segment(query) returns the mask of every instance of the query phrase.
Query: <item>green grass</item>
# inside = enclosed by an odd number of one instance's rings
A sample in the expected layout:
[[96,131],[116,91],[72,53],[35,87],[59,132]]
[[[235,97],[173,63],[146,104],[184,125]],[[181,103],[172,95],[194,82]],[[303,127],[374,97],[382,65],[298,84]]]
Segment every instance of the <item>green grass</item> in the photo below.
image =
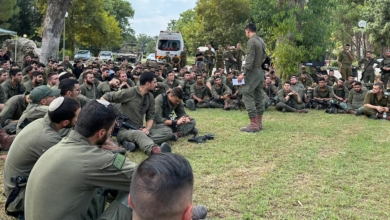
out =
[[[387,132],[390,123],[386,122],[348,115],[329,115],[322,111],[312,110],[307,114],[280,113],[272,107],[264,113],[264,130],[255,134],[242,133],[237,130],[248,123],[246,111],[224,111],[220,109],[199,109],[188,113],[197,120],[197,126],[201,134],[214,133],[216,138],[203,144],[188,143],[186,137],[172,144],[174,152],[184,155],[190,161],[194,171],[195,179],[194,204],[205,204],[209,210],[208,218],[213,219],[390,219],[390,188],[389,184],[390,150],[388,146],[390,138]],[[141,151],[127,154],[131,160],[138,163],[147,157]],[[0,219],[7,219],[2,211]],[[3,196],[0,203],[3,207],[5,200]]]

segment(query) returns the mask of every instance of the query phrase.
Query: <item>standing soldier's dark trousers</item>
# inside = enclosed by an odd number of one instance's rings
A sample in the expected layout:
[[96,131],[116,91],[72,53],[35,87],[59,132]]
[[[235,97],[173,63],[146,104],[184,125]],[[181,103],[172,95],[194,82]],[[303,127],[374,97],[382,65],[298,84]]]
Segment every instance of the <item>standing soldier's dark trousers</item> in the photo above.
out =
[[216,64],[216,70],[224,68],[224,64],[222,60],[221,61],[217,61]]
[[242,70],[242,60],[237,60],[237,70],[240,71]]
[[382,83],[383,81],[383,89],[386,90],[387,88],[388,80],[389,82],[390,73],[382,73],[381,78]]

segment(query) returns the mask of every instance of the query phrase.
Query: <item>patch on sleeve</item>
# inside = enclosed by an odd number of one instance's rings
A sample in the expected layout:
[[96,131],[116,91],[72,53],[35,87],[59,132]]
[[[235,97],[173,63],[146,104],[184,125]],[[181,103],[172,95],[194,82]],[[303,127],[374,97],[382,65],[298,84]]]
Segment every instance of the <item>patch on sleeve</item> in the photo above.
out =
[[126,158],[124,155],[117,153],[115,159],[112,164],[113,166],[119,170],[121,170],[125,162]]

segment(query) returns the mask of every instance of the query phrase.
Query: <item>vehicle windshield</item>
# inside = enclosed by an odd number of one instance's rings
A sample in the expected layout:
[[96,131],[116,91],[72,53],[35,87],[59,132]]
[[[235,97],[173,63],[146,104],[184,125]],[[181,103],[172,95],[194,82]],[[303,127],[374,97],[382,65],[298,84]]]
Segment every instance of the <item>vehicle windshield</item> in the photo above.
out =
[[89,51],[82,50],[77,53],[79,54],[87,54],[88,52]]
[[181,45],[179,40],[159,40],[158,44],[158,48],[159,50],[168,51],[177,51],[179,50]]
[[156,55],[153,53],[151,53],[147,56],[150,57],[154,57]]
[[111,53],[109,52],[101,52],[100,55],[103,56],[111,56]]

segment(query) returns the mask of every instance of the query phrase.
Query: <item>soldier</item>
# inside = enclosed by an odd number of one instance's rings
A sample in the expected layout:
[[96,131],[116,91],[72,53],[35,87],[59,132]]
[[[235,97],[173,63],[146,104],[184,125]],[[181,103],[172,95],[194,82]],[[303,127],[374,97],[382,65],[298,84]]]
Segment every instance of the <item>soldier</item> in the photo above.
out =
[[208,72],[208,76],[210,77],[212,73],[214,67],[215,57],[215,52],[213,52],[210,44],[208,44],[208,48],[204,53],[204,58],[206,65],[206,69]]
[[279,89],[277,90],[280,90],[282,86],[282,80],[277,76],[276,75],[274,70],[272,70],[269,73],[270,78],[271,76],[271,83],[277,88]]
[[31,57],[29,58],[34,58],[35,56],[34,47],[29,47],[29,49],[25,54],[26,57],[27,55]]
[[96,87],[100,84],[100,80],[99,82],[98,78],[96,78],[92,69],[88,68],[87,69],[86,67],[85,72],[81,73],[81,74],[78,80],[80,85],[82,85],[84,82],[84,76],[86,73],[90,73],[93,74],[93,83]]
[[[172,61],[172,60],[169,54],[170,54],[170,52],[166,52],[166,54],[163,59],[167,62],[165,63],[171,63]],[[149,64],[148,61],[147,64]]]
[[6,98],[9,99],[13,96],[22,94],[24,93],[26,89],[25,88],[21,82],[22,78],[22,73],[20,69],[12,69],[14,70],[10,70],[10,77],[12,78],[2,83],[1,85],[6,95]]
[[[8,79],[8,75],[9,75],[7,71],[4,69],[0,69],[0,84],[4,82]],[[1,89],[2,89],[2,88],[0,85]]]
[[241,44],[239,43],[238,42],[237,47],[235,51],[235,58],[237,61],[237,67],[238,71],[241,71],[242,69],[242,60],[245,59],[245,51],[241,49]]
[[226,49],[223,56],[225,62],[225,66],[226,72],[230,72],[230,67],[231,69],[232,65],[236,65],[237,63],[236,64],[237,60],[234,57],[232,52],[230,48],[230,45],[226,45]]
[[271,79],[269,75],[265,77],[265,84],[263,88],[263,90],[265,94],[268,98],[268,100],[265,104],[265,109],[266,109],[272,104],[276,105],[278,101],[278,91],[277,87],[276,87],[271,83]]
[[119,73],[119,77],[120,83],[119,90],[126,89],[130,88],[135,86],[135,84],[132,80],[127,78],[127,76],[126,72],[122,71]]
[[344,86],[347,87],[347,88],[349,91],[353,89],[353,86],[355,82],[354,76],[353,75],[349,75],[348,77],[348,81],[346,81],[344,82]]
[[203,53],[199,51],[201,50],[197,49],[195,57],[195,66],[200,70],[204,69],[203,68]]
[[291,89],[291,83],[287,80],[284,84],[284,88],[282,89],[278,92],[278,96],[279,102],[275,105],[276,110],[284,112],[285,112],[309,113],[308,112],[305,108],[304,110],[305,105],[300,96],[296,91],[292,90]]
[[366,83],[374,83],[375,73],[374,68],[374,64],[378,64],[379,66],[379,62],[371,57],[372,55],[371,51],[367,51],[366,53],[366,57],[361,59],[358,63],[358,66],[362,68],[363,70],[362,75],[360,80],[363,80],[365,84]]
[[[177,87],[166,93],[161,94],[155,98],[155,116],[154,121],[158,124],[164,124],[171,128],[174,135],[172,139],[174,141],[181,137],[185,136],[189,134],[195,135],[199,132],[195,127],[196,123],[194,119],[189,117],[186,113],[182,102],[184,95],[183,90]],[[174,110],[176,116],[175,118],[171,115]]]
[[[149,155],[155,153],[166,152],[170,152],[171,150],[170,146],[164,142],[171,139],[173,135],[171,129],[166,126],[154,125],[155,109],[155,101],[153,96],[150,92],[154,91],[156,87],[157,81],[154,73],[146,72],[140,75],[140,82],[139,86],[124,90],[112,93],[107,93],[100,99],[112,102],[121,103],[121,113],[127,117],[126,122],[140,129],[138,130],[129,130],[125,128],[121,128],[117,137],[119,141],[123,143],[123,145],[131,145],[130,142],[137,144],[145,153]],[[144,127],[143,123],[146,119],[146,124]],[[157,145],[161,143],[161,146]]]
[[70,57],[66,56],[65,55],[64,60],[61,64],[64,66],[64,70],[69,71],[73,71],[73,67],[69,60],[69,58]]
[[26,67],[31,65],[32,59],[31,61],[31,56],[27,55],[24,56],[24,61],[22,67],[22,69],[26,68]]
[[385,57],[381,62],[379,66],[382,72],[381,76],[381,80],[384,86],[385,91],[386,90],[390,75],[390,50],[387,50],[385,54]]
[[68,78],[60,81],[59,86],[60,91],[61,89],[61,96],[65,96],[74,98],[74,99],[78,100],[82,108],[92,99],[90,99],[81,94],[80,93],[80,86],[77,80],[69,78]]
[[[16,124],[18,119],[20,118],[24,110],[26,109],[29,102],[29,92],[25,92],[27,93],[20,95],[16,95],[12,97],[6,102],[4,107],[0,113],[0,123],[2,127],[6,126],[8,124],[13,123],[11,124]],[[12,122],[7,121],[8,119],[12,120]]]
[[185,46],[180,54],[180,65],[181,67],[185,67],[187,64],[187,54]]
[[81,74],[84,70],[83,70],[84,68],[83,63],[84,62],[80,61],[75,63],[76,65],[73,69],[73,71],[72,71],[76,78],[77,79],[79,79]]
[[203,80],[203,77],[200,75],[196,75],[196,83],[193,84],[190,89],[191,92],[190,95],[191,98],[187,100],[186,105],[189,109],[194,111],[197,108],[208,108],[209,106],[209,100],[207,100],[204,98],[208,93],[209,90],[208,89]]
[[176,71],[180,70],[181,66],[180,65],[180,60],[177,55],[176,53],[172,59],[172,64],[173,68],[176,68]]
[[100,83],[98,87],[97,88],[98,94],[99,92],[99,97],[102,97],[105,93],[114,91],[118,91],[119,85],[120,85],[120,81],[118,79],[114,78],[109,82],[105,81],[105,82]]
[[224,59],[223,54],[224,56],[223,47],[220,45],[219,44],[218,49],[216,52],[216,70],[221,69],[225,68],[224,67]]
[[230,103],[229,105],[230,100],[230,96],[232,93],[232,92],[229,87],[225,84],[222,83],[221,78],[220,76],[215,76],[214,79],[214,84],[211,91],[213,99],[210,102],[210,107],[213,108],[222,108],[225,110],[230,110]]
[[99,95],[95,93],[97,93],[97,89],[94,83],[94,77],[91,71],[83,74],[83,78],[84,82],[80,87],[81,94],[85,96],[90,99],[95,99],[99,97]]
[[191,79],[190,74],[190,72],[186,71],[188,72],[185,72],[183,84],[183,90],[184,94],[183,101],[185,104],[186,102],[190,97],[191,93],[191,87],[195,82],[195,80]]
[[6,51],[3,51],[1,48],[0,51],[0,60],[2,60],[2,59],[6,61],[10,60],[10,58],[6,53]]
[[323,72],[321,76],[322,76],[322,79],[323,77],[325,81],[327,86],[333,87],[334,84],[333,81],[330,80],[328,75],[326,75],[328,74]]
[[[133,210],[133,220],[159,219],[163,216],[167,219],[178,219],[191,220],[206,219],[207,213],[206,207],[202,206],[197,206],[192,208],[192,203],[193,185],[194,179],[190,163],[182,156],[176,154],[161,154],[157,155],[153,155],[144,160],[136,169],[132,177],[130,188],[129,203]],[[148,212],[149,207],[154,207]],[[147,185],[143,183],[151,183]]]
[[297,92],[301,98],[303,101],[305,97],[305,88],[298,80],[297,76],[293,75],[290,78],[290,89],[293,91]]
[[[348,107],[347,104],[349,95],[349,91],[344,85],[345,79],[341,78],[340,78],[336,85],[333,86],[333,92],[334,98],[331,102],[330,101],[331,105],[329,110],[328,108],[326,112],[331,114],[334,113],[339,113],[344,112],[347,108]],[[341,109],[341,111],[337,111],[337,109]]]
[[105,69],[102,69],[102,73],[100,77],[99,75],[97,79],[101,82],[107,82],[111,81],[112,77],[109,75],[109,71],[111,71],[107,68],[103,68]]
[[41,72],[35,71],[34,71],[32,75],[32,79],[31,79],[23,84],[24,87],[26,92],[30,92],[35,88],[42,84],[43,82],[43,74]]
[[180,80],[176,79],[175,78],[175,74],[173,70],[172,72],[168,73],[167,79],[166,79],[164,83],[167,85],[168,85],[168,87],[172,89],[176,87],[178,87],[182,89],[183,88],[183,84]]
[[329,70],[329,77],[328,77],[331,82],[332,80],[332,84],[334,84],[338,82],[338,78],[334,76],[334,70]]
[[[374,119],[380,119],[382,118],[386,120],[390,120],[390,115],[387,116],[387,114],[389,111],[390,103],[390,99],[388,95],[389,94],[384,93],[383,88],[383,84],[381,83],[375,83],[373,87],[373,90],[367,93],[365,97],[364,102],[363,113],[368,117]],[[387,117],[383,117],[385,113]]]
[[58,132],[61,128],[69,128],[73,126],[77,119],[80,109],[80,105],[76,100],[67,97],[65,98],[61,97],[49,107],[47,106],[46,111],[47,115],[45,118],[41,118],[33,122],[16,136],[12,144],[6,160],[7,167],[5,168],[3,177],[4,181],[4,190],[6,197],[9,197],[8,200],[12,199],[9,195],[19,187],[20,187],[20,191],[13,199],[6,209],[13,214],[23,214],[24,210],[24,205],[26,185],[15,187],[15,183],[11,182],[11,178],[19,177],[27,179],[34,165],[42,154],[62,140]]
[[319,78],[318,81],[318,86],[315,87],[314,92],[313,98],[315,103],[317,103],[317,109],[321,109],[321,105],[323,109],[327,109],[330,105],[330,101],[333,100],[334,95],[333,93],[333,89],[325,84],[325,79],[323,78]]
[[348,107],[346,111],[350,114],[354,114],[357,116],[362,115],[363,113],[364,100],[367,92],[367,89],[363,88],[361,82],[355,82],[354,87],[349,93],[348,100]]
[[238,80],[240,83],[245,76],[245,83],[242,88],[243,98],[244,103],[247,110],[250,120],[250,124],[246,127],[240,128],[240,131],[247,132],[259,132],[262,128],[262,117],[265,110],[264,105],[263,99],[264,73],[261,67],[266,57],[265,50],[266,52],[266,47],[264,42],[261,38],[257,36],[256,31],[256,26],[251,23],[246,26],[245,31],[246,37],[249,39],[247,43],[247,56],[243,74],[238,76]]
[[23,71],[25,71],[26,74],[22,77],[22,83],[28,82],[28,81],[32,79],[32,75],[34,71],[37,71],[35,70],[34,70],[33,66],[29,66],[25,68],[24,68],[22,72],[22,76],[23,75]]
[[59,74],[55,72],[51,72],[53,73],[48,74],[47,78],[48,82],[47,85],[49,88],[52,88],[57,85],[58,87],[59,79]]
[[[101,101],[93,100],[81,110],[78,119],[74,128],[70,133],[68,137],[45,152],[36,163],[29,176],[25,199],[25,217],[32,220],[39,219],[97,219],[104,209],[105,201],[102,207],[95,207],[94,213],[88,212],[88,206],[95,205],[90,203],[97,194],[98,187],[105,187],[118,190],[127,191],[130,185],[130,178],[136,166],[136,165],[123,155],[110,153],[97,147],[106,141],[114,128],[116,117],[120,115],[119,111],[111,104]],[[46,208],[57,202],[55,201],[61,201],[61,205],[54,210]],[[68,186],[59,191],[57,186],[63,184]]]
[[348,76],[352,74],[352,70],[351,66],[353,61],[354,61],[354,58],[350,51],[350,45],[348,44],[346,44],[343,51],[339,53],[338,62],[338,69],[341,74],[342,78],[346,79]]

